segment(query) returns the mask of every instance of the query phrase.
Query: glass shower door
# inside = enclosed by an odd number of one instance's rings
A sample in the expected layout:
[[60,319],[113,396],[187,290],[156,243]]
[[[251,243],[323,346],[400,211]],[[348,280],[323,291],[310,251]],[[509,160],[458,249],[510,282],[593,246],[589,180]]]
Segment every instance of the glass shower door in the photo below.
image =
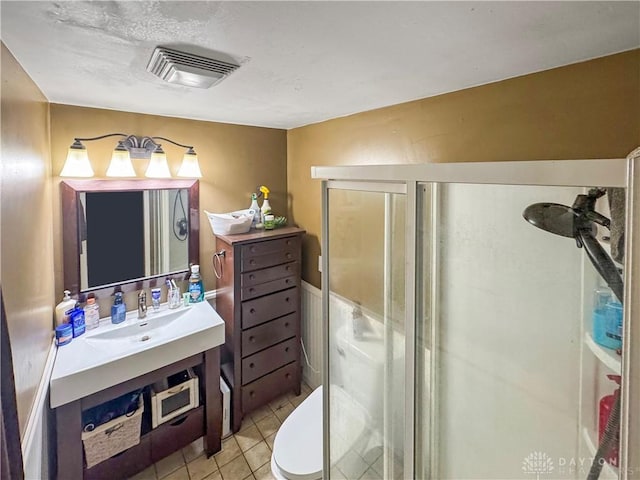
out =
[[325,202],[329,212],[324,255],[328,274],[324,280],[328,293],[327,364],[329,373],[324,392],[329,412],[328,433],[325,437],[325,451],[329,451],[328,462],[331,479],[361,479],[403,478],[405,419],[405,279],[406,197],[403,184],[399,188],[378,185],[341,188],[340,184],[333,184],[326,192]]
[[[432,351],[415,370],[431,373],[416,376],[416,477],[438,479],[571,479],[586,478],[598,442],[597,403],[604,394],[614,392],[605,375],[614,373],[596,362],[585,341],[591,330],[592,292],[603,283],[574,239],[555,235],[534,227],[523,218],[523,210],[532,203],[549,202],[572,206],[577,195],[586,193],[587,188],[457,184],[420,184],[418,197],[419,205],[418,274],[434,283],[418,287],[417,359],[423,349]],[[615,471],[607,466],[600,478],[617,478]]]

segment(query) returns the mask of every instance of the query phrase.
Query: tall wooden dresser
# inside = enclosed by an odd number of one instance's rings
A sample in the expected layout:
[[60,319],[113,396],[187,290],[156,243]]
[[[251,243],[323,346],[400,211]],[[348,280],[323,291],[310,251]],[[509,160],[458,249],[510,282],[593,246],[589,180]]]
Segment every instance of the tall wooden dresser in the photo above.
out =
[[218,277],[217,284],[216,309],[225,321],[226,337],[221,360],[223,374],[232,391],[231,425],[234,432],[239,430],[244,415],[264,405],[285,393],[292,391],[299,395],[301,386],[300,327],[300,286],[301,238],[304,231],[293,226],[267,231],[254,231],[244,234],[216,236],[216,255],[213,260]]

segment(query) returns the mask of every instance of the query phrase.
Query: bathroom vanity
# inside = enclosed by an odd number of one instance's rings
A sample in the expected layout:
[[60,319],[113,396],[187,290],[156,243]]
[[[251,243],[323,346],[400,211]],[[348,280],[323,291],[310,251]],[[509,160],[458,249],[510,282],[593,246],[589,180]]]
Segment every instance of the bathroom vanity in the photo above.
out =
[[274,230],[216,236],[216,255],[214,259],[214,267],[219,278],[216,309],[225,320],[226,334],[222,357],[222,373],[232,389],[232,431],[238,431],[245,414],[290,391],[300,394],[301,382],[300,341],[300,278],[301,238],[304,230],[292,226]]
[[[221,449],[222,405],[219,384],[220,360],[219,347],[224,341],[224,322],[207,301],[187,307],[171,310],[164,306],[158,313],[149,313],[145,319],[138,319],[136,312],[129,312],[127,320],[121,324],[112,325],[109,319],[102,319],[100,327],[90,331],[58,349],[50,386],[50,405],[54,409],[57,455],[57,478],[61,480],[111,478],[127,478],[204,435],[205,452],[209,456]],[[82,415],[86,410],[144,387],[144,411],[142,415],[140,443],[88,469],[83,458],[82,434],[83,430]],[[200,394],[198,406],[152,429],[152,411],[148,386],[191,368],[197,378]]]

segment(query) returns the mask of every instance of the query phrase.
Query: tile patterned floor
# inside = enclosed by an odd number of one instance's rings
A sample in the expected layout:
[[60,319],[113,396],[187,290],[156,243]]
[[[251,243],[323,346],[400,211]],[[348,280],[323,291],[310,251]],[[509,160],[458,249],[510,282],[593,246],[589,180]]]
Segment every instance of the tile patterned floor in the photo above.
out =
[[201,438],[184,448],[163,459],[128,480],[273,480],[270,467],[271,452],[277,430],[290,413],[311,393],[310,387],[303,383],[301,396],[290,394],[278,399],[251,413],[244,419],[239,432],[224,439],[222,443],[222,451],[208,459],[203,451],[203,439]]

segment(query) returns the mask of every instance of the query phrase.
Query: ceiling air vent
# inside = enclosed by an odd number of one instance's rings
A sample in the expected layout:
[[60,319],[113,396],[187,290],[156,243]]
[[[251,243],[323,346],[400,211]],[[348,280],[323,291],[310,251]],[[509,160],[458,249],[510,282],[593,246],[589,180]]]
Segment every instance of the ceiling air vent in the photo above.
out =
[[167,82],[191,87],[208,88],[218,83],[239,67],[239,65],[163,47],[156,47],[147,66],[147,70]]

